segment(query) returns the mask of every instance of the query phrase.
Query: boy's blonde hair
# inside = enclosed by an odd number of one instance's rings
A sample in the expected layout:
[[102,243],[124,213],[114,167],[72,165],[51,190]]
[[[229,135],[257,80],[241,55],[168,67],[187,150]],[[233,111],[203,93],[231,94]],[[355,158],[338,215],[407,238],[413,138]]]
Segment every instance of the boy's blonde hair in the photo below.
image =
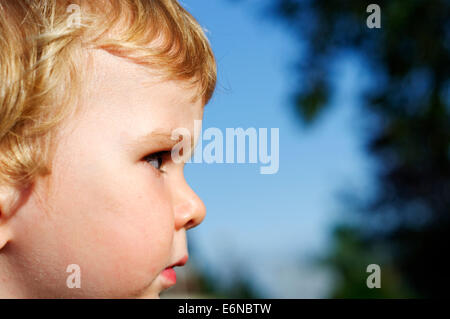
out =
[[186,81],[199,88],[198,95],[206,105],[214,90],[216,79],[216,65],[209,43],[202,29],[192,16],[175,0],[0,0],[0,186],[28,187],[36,177],[49,174],[53,142],[57,125],[72,112],[81,88],[81,81],[84,73],[80,58],[86,48],[98,48],[159,71],[166,79]]

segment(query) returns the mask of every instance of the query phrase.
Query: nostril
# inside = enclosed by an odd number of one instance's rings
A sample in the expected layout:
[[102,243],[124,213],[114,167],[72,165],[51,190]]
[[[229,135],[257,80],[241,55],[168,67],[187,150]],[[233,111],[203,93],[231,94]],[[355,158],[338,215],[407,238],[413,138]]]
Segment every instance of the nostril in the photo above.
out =
[[186,227],[185,225],[186,229],[189,229],[195,227],[196,224],[193,219],[190,219],[186,225]]
[[175,226],[177,230],[183,228],[187,230],[195,227],[200,224],[203,220],[205,216],[206,210],[204,205],[202,201],[196,196],[188,199],[182,203],[179,203],[175,208]]

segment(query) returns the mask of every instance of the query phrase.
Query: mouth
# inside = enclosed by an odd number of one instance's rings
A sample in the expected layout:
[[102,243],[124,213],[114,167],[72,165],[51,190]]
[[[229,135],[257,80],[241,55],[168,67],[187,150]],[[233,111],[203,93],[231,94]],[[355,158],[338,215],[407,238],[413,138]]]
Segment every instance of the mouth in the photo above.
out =
[[175,263],[165,268],[161,273],[162,277],[164,277],[165,281],[165,288],[171,287],[172,286],[176,284],[176,273],[174,269],[173,268],[178,266],[182,266],[186,264],[188,257],[186,254],[185,256]]

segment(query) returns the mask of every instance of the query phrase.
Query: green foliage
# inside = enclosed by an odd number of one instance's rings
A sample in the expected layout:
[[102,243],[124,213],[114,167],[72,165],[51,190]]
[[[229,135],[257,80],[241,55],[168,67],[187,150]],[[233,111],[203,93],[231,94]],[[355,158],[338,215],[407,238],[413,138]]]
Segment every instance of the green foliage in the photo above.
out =
[[[388,256],[383,252],[383,247],[371,247],[370,243],[366,243],[361,239],[362,235],[358,233],[358,230],[351,227],[340,226],[335,229],[334,235],[335,241],[335,246],[330,254],[321,262],[325,265],[332,265],[337,271],[337,281],[331,296],[333,298],[407,298],[416,297],[407,289],[405,289],[405,283],[401,282],[401,277],[391,263]],[[374,263],[381,267],[381,288],[375,288],[369,289],[366,284],[366,280],[370,273],[366,272],[367,266]]]
[[[327,260],[341,280],[332,296],[339,297],[406,297],[415,296],[432,297],[449,295],[450,278],[449,273],[450,265],[446,257],[446,245],[449,241],[450,217],[450,2],[443,0],[396,0],[375,2],[381,7],[381,29],[369,29],[366,25],[368,2],[351,0],[274,0],[273,10],[307,48],[307,53],[300,55],[297,72],[302,79],[297,86],[296,99],[300,117],[305,123],[313,124],[328,106],[328,97],[332,95],[330,68],[339,53],[347,51],[356,52],[363,60],[370,71],[373,84],[364,92],[361,108],[378,124],[368,133],[367,151],[377,159],[379,166],[376,177],[376,194],[369,199],[359,199],[351,208],[358,207],[362,222],[356,226],[337,228],[335,235],[336,247]],[[371,291],[364,287],[366,274],[361,271],[375,259],[382,259],[383,289]],[[389,226],[376,221],[380,220],[390,220]]]

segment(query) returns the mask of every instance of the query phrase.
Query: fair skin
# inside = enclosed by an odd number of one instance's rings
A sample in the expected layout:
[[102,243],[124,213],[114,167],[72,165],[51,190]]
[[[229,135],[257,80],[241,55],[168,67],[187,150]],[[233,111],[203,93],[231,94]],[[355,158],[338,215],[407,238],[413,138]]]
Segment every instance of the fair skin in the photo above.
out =
[[[6,195],[0,198],[0,298],[31,298],[158,298],[160,293],[172,284],[161,272],[187,255],[186,230],[198,225],[205,218],[205,206],[185,181],[183,174],[184,164],[171,161],[170,150],[178,142],[171,139],[171,132],[177,128],[187,128],[193,137],[194,120],[201,120],[204,115],[201,99],[193,100],[197,90],[180,82],[159,79],[149,74],[148,68],[99,50],[92,50],[90,78],[85,81],[90,90],[82,102],[82,112],[67,120],[59,130],[51,175],[37,180],[31,189],[21,190],[18,205],[7,205]],[[81,270],[81,288],[68,289],[66,282],[69,275],[66,271],[69,264],[78,264]],[[161,157],[158,152],[169,151]]]

